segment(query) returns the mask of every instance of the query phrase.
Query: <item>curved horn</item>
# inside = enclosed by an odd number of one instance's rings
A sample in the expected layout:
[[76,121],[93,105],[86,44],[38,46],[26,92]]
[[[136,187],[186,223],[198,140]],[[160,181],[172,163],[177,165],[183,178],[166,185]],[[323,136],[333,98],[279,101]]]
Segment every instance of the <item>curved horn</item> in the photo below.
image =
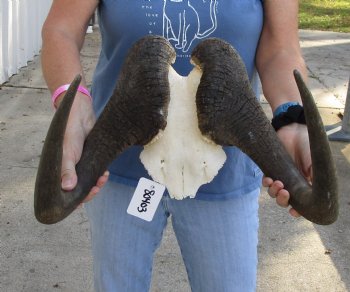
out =
[[61,190],[61,173],[63,140],[68,117],[81,77],[76,77],[66,94],[50,125],[42,152],[36,180],[34,199],[34,206],[36,219],[45,224],[51,224],[61,221],[71,213],[84,199],[111,162],[124,150],[130,146],[138,144],[143,145],[148,143],[160,130],[165,128],[167,111],[170,93],[168,78],[169,67],[175,57],[175,51],[164,38],[153,36],[147,36],[137,42],[131,49],[125,61],[118,79],[116,88],[104,110],[86,139],[83,150],[82,156],[76,167],[78,178],[78,184],[74,190],[67,192]]
[[336,173],[325,131],[312,97],[302,80],[300,74],[295,73],[296,78],[303,101],[305,113],[309,134],[314,178],[312,187],[299,172],[290,156],[282,145],[251,88],[244,64],[235,50],[227,43],[218,39],[207,39],[198,45],[192,54],[192,61],[202,69],[203,73],[196,97],[199,125],[201,132],[218,144],[225,145],[233,145],[238,147],[255,161],[265,174],[273,179],[282,181],[290,194],[290,204],[305,218],[315,223],[324,225],[333,223],[337,219],[338,213],[338,202]]

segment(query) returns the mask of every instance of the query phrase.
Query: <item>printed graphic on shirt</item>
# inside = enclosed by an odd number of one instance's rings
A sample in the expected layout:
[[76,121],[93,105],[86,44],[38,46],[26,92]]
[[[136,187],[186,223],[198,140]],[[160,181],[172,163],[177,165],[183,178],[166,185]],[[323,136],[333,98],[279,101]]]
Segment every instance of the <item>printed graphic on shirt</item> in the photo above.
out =
[[155,11],[151,0],[146,0],[142,6],[142,9],[146,11],[146,16],[149,34],[153,34],[156,29],[158,32],[160,28],[164,37],[168,39],[174,46],[177,50],[179,57],[189,56],[185,53],[191,52],[191,46],[194,40],[204,38],[210,36],[217,28],[217,0],[164,0],[162,15]]
[[[215,31],[217,27],[216,10],[216,0],[202,0],[198,1],[182,0],[164,0],[163,19],[163,36],[170,40],[176,41],[175,47],[185,53],[190,49],[192,42],[196,39],[200,39],[208,36]],[[209,27],[207,27],[208,23],[203,24],[202,20],[209,16],[210,20]],[[207,15],[202,14],[204,10]]]

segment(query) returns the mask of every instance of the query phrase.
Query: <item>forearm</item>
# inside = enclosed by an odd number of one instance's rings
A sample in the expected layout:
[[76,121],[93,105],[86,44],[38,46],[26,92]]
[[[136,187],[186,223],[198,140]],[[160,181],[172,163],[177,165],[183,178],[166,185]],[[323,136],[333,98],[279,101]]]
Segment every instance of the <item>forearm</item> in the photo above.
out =
[[264,24],[257,51],[256,60],[257,67],[262,83],[264,95],[270,104],[273,111],[281,104],[290,101],[296,101],[300,102],[300,96],[293,75],[294,69],[298,69],[306,80],[307,76],[307,70],[302,55],[299,43],[298,28],[298,0],[264,0]]
[[258,68],[263,88],[263,92],[273,111],[281,104],[286,102],[293,101],[301,102],[300,95],[292,72],[296,69],[301,72],[305,80],[307,79],[307,72],[305,64],[301,54],[297,51],[289,49],[281,49],[268,58],[265,62],[259,64]]
[[[80,51],[83,45],[86,31],[88,23],[98,4],[98,0],[54,0],[47,18],[43,26],[42,33],[43,44],[42,53],[42,67],[44,77],[51,92],[54,92],[59,86],[70,83],[78,73],[83,74],[82,66],[80,60]],[[57,99],[59,105],[61,96]],[[81,85],[85,85],[84,78]]]
[[43,45],[41,57],[42,59],[42,66],[43,74],[49,89],[52,92],[62,85],[70,83],[78,73],[82,74],[82,66],[80,60],[80,44],[76,41],[67,36],[62,32],[55,30],[46,29],[48,30],[43,31]]

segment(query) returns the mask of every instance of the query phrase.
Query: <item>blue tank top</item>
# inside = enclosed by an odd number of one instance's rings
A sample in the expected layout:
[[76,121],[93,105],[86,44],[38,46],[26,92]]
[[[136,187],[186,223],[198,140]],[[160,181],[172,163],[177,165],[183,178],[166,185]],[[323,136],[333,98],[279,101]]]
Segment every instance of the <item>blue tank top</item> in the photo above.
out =
[[[94,74],[92,90],[95,111],[98,116],[102,111],[113,91],[123,61],[131,45],[144,35],[149,34],[162,35],[170,41],[176,50],[177,56],[174,68],[180,75],[188,75],[193,68],[189,61],[192,50],[202,39],[209,37],[216,37],[224,39],[233,45],[241,56],[244,62],[253,87],[257,91],[257,73],[255,67],[255,54],[263,23],[263,10],[261,0],[139,0],[101,0],[99,6],[99,21],[102,40],[101,54]],[[221,200],[247,193],[259,187],[261,183],[262,173],[252,160],[235,147],[224,147],[227,157],[226,162],[212,182],[201,186],[195,198],[207,200]],[[139,158],[142,148],[141,146],[133,146],[121,154],[109,167],[111,180],[130,185],[136,186],[140,177],[150,178]]]

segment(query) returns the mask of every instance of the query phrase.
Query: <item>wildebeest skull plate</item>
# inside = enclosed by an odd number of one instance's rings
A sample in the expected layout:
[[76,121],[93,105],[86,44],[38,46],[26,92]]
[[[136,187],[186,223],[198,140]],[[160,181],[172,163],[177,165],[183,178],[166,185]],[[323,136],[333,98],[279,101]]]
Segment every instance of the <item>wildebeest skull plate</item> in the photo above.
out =
[[156,181],[166,186],[171,197],[178,199],[195,196],[200,186],[211,181],[217,174],[219,170],[223,165],[226,159],[226,155],[221,146],[216,144],[201,134],[198,124],[195,95],[200,81],[201,71],[196,66],[187,77],[179,76],[171,66],[169,70],[170,100],[168,108],[167,123],[165,129],[160,131],[156,137],[148,144],[144,148],[140,156],[141,160],[151,177]]

